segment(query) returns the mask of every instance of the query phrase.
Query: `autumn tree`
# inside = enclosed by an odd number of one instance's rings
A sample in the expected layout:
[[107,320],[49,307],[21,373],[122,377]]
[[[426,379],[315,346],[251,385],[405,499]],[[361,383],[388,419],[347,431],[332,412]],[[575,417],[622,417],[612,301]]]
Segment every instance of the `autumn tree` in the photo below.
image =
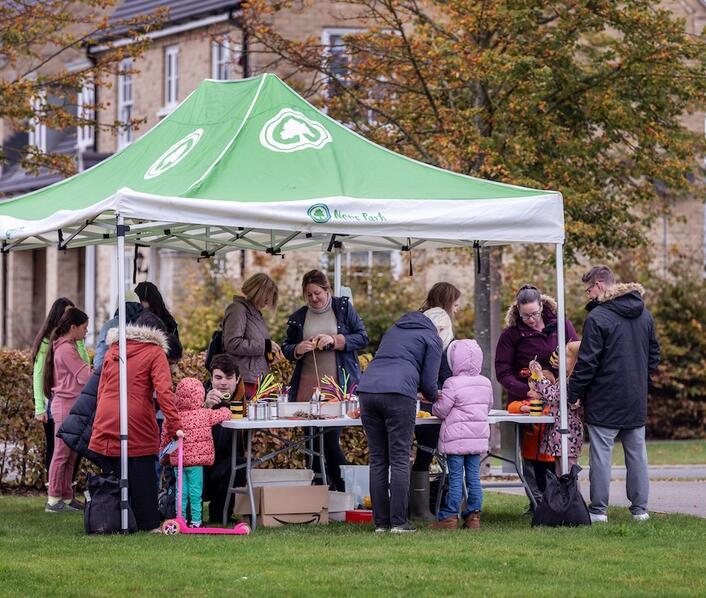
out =
[[[101,103],[84,104],[79,111],[77,98],[84,86],[109,86],[123,59],[140,56],[149,42],[146,34],[161,24],[167,11],[159,10],[152,14],[123,20],[109,20],[109,13],[117,0],[57,0],[29,1],[11,0],[0,3],[0,120],[11,130],[28,131],[40,123],[55,131],[78,126],[98,126],[94,114],[103,107]],[[20,148],[20,163],[30,172],[36,174],[41,166],[70,175],[76,166],[70,156],[46,154],[35,145]],[[91,61],[91,65],[76,69],[67,69],[67,63],[85,57],[87,48],[99,44],[105,49]],[[139,124],[135,121],[130,123],[113,123],[102,126],[112,129]],[[7,157],[0,146],[0,163]]]
[[[650,222],[664,204],[655,187],[667,188],[677,195],[689,190],[703,140],[684,126],[680,118],[692,110],[703,110],[706,88],[705,40],[686,34],[684,24],[654,0],[428,0],[350,0],[337,4],[360,30],[345,37],[345,49],[323,47],[319,39],[290,40],[278,34],[275,25],[292,6],[290,0],[250,0],[245,11],[250,34],[275,67],[298,78],[298,85],[327,107],[329,113],[372,140],[394,150],[435,165],[482,178],[562,192],[565,202],[567,253],[604,256],[643,244]],[[487,285],[493,272],[486,267],[481,282]],[[487,317],[476,319],[482,330],[488,322]]]

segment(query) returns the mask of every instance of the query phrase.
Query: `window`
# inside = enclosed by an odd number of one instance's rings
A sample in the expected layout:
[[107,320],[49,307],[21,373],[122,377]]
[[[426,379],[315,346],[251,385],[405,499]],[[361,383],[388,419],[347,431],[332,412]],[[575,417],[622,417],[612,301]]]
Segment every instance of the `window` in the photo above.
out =
[[31,100],[31,105],[33,112],[36,116],[30,120],[30,127],[29,131],[28,144],[35,146],[43,153],[47,153],[47,129],[46,124],[42,123],[37,116],[42,116],[46,97],[45,92],[41,92]]
[[[345,85],[348,78],[352,61],[351,53],[345,42],[344,37],[363,30],[355,29],[324,29],[322,33],[322,41],[329,70],[339,83],[341,82]],[[330,80],[327,84],[327,93],[328,97],[332,97],[338,94],[334,81]]]
[[[95,111],[94,107],[95,101],[95,87],[92,80],[85,81],[81,91],[78,96],[78,105],[77,116],[80,118],[93,121],[95,118]],[[77,127],[77,145],[80,151],[94,146],[95,130],[93,125],[89,124]]]
[[227,80],[230,78],[231,48],[230,40],[224,39],[220,41],[213,40],[211,46],[211,78],[217,80]]
[[118,75],[118,121],[122,124],[118,136],[118,150],[126,146],[132,141],[133,135],[132,127],[130,123],[133,112],[133,81],[132,74],[124,72],[132,69],[132,59],[125,59],[120,64],[120,69],[123,73]]
[[178,102],[178,62],[179,50],[178,46],[167,46],[164,51],[164,107],[166,108],[175,106]]

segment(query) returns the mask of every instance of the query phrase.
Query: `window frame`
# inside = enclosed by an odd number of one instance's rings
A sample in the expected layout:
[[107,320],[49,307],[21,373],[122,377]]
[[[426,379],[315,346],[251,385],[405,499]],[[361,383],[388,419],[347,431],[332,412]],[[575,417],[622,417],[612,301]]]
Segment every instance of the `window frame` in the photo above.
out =
[[233,50],[230,39],[225,38],[221,41],[215,40],[211,40],[211,79],[221,81],[230,80],[230,68],[233,55]]
[[163,104],[164,108],[172,108],[178,104],[179,78],[179,46],[175,44],[164,47],[164,51],[163,74],[164,78],[163,97]]
[[[47,125],[35,116],[29,120],[28,141],[28,145],[37,147],[40,152],[47,153]],[[35,115],[41,113],[46,103],[46,92],[41,91],[31,99],[31,106]]]
[[[134,83],[132,74],[119,74],[117,85],[117,118],[120,123],[127,126],[121,126],[118,132],[118,149],[122,149],[131,143],[133,139],[133,128],[128,124],[132,118],[134,102],[133,94],[134,88]],[[123,71],[131,69],[133,65],[133,61],[130,57],[120,62],[119,69]]]
[[[77,117],[89,120],[95,120],[96,115],[95,108],[95,84],[92,78],[85,80],[81,90],[78,95],[77,100]],[[77,146],[79,150],[85,150],[95,146],[95,125],[77,125]]]

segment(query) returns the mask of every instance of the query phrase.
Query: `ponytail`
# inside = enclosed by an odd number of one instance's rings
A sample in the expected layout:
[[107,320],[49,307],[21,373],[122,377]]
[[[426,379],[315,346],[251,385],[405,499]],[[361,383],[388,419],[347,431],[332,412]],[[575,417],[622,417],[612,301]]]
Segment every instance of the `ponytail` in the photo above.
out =
[[82,311],[75,307],[68,307],[49,337],[48,347],[44,366],[43,391],[45,397],[51,398],[51,392],[54,385],[54,342],[68,333],[72,326],[80,326],[88,321],[88,316]]

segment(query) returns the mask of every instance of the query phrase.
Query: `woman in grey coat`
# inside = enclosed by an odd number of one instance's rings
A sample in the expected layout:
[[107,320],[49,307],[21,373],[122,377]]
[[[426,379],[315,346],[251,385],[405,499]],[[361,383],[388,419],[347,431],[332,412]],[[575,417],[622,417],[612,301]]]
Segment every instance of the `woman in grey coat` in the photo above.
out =
[[258,273],[247,279],[241,289],[244,296],[236,296],[226,310],[222,323],[223,333],[223,343],[226,353],[233,357],[245,385],[246,394],[251,397],[256,389],[258,376],[268,374],[270,362],[282,355],[279,345],[270,338],[268,326],[263,317],[261,310],[267,308],[275,310],[279,295],[276,283],[264,273]]

